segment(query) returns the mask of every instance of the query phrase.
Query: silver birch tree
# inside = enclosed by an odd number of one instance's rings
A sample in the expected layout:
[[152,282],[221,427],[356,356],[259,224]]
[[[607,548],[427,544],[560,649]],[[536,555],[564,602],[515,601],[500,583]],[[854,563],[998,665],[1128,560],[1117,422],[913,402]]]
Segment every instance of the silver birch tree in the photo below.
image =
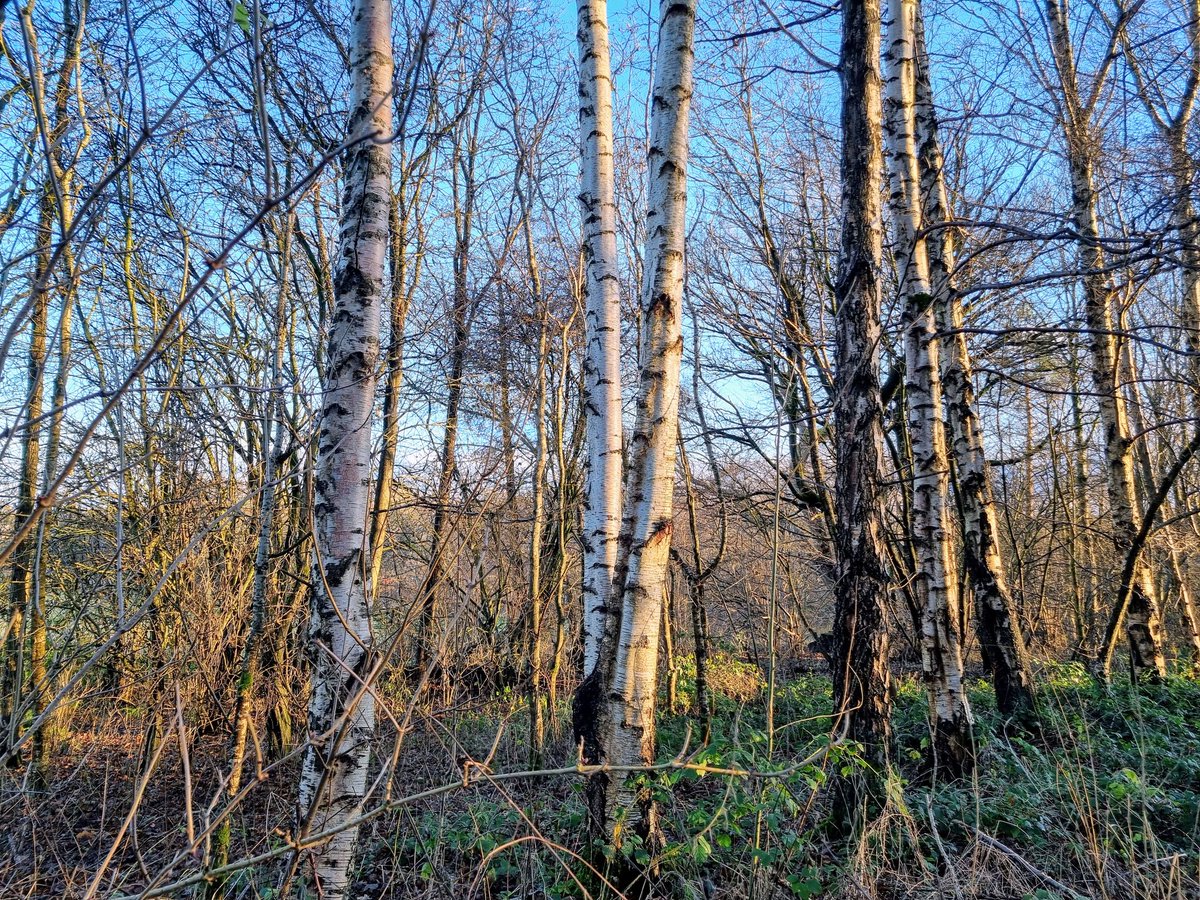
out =
[[945,337],[941,361],[943,397],[962,513],[963,555],[975,599],[977,628],[985,663],[991,673],[999,710],[1008,715],[1033,709],[1033,684],[1028,655],[1000,551],[999,524],[974,392],[971,362],[963,326],[962,304],[954,282],[955,250],[941,144],[933,98],[922,10],[918,0],[914,15],[915,65],[914,126],[923,201],[922,213],[935,324]]
[[[1155,86],[1126,30],[1121,34],[1127,59],[1144,106],[1168,150],[1173,193],[1171,227],[1176,231],[1180,245],[1179,257],[1182,285],[1180,314],[1188,357],[1188,375],[1192,415],[1200,423],[1200,227],[1192,194],[1197,165],[1188,143],[1200,86],[1200,0],[1187,0],[1185,7],[1189,14],[1186,27],[1188,51],[1187,74],[1181,93],[1174,107],[1165,101],[1164,92]],[[1178,579],[1185,628],[1190,649],[1192,671],[1200,672],[1200,616],[1191,589],[1184,579]],[[1178,567],[1177,555],[1173,547],[1170,552],[1173,569]]]
[[[1064,0],[1045,0],[1050,45],[1058,81],[1058,111],[1070,181],[1072,207],[1071,216],[1076,235],[1078,260],[1083,282],[1085,324],[1087,328],[1093,386],[1103,426],[1106,476],[1114,543],[1119,556],[1124,556],[1132,546],[1142,524],[1136,494],[1127,409],[1118,376],[1119,349],[1114,329],[1113,309],[1117,290],[1108,272],[1100,232],[1095,170],[1096,135],[1092,118],[1112,60],[1107,58],[1086,96],[1081,91]],[[1132,589],[1124,609],[1114,609],[1112,619],[1118,627],[1124,616],[1134,672],[1148,672],[1153,678],[1165,675],[1161,616],[1154,577],[1147,562],[1139,559],[1135,564]],[[1110,655],[1105,653],[1100,665],[1106,676]],[[1122,18],[1114,27],[1123,28],[1126,21]]]
[[309,741],[299,787],[300,835],[343,828],[314,850],[313,872],[319,894],[333,898],[345,896],[358,827],[344,827],[363,804],[375,714],[374,697],[364,684],[371,674],[373,654],[367,583],[370,559],[366,530],[371,489],[372,417],[379,349],[380,314],[388,252],[391,155],[393,62],[390,0],[352,0],[349,52],[351,88],[347,133],[351,143],[344,160],[344,188],[334,283],[334,303],[326,353],[315,491],[315,557],[309,638],[314,667],[308,717]]
[[[620,619],[607,615],[596,664],[576,696],[575,725],[586,759],[616,766],[644,765],[654,760],[658,656],[664,591],[667,579],[672,526],[681,359],[689,113],[691,104],[696,6],[694,0],[661,0],[658,39],[651,106],[646,227],[641,305],[641,359],[636,422],[630,445],[612,601],[619,603]],[[598,775],[589,781],[589,805],[594,829],[617,844],[630,825],[645,837],[654,838],[658,832],[654,807],[648,798],[635,796],[621,775]]]
[[940,347],[934,324],[927,245],[922,228],[921,196],[916,134],[916,0],[890,0],[885,64],[887,69],[884,132],[892,185],[889,202],[895,234],[894,251],[904,305],[906,377],[905,398],[912,459],[912,537],[916,561],[916,589],[922,605],[921,636],[922,664],[929,694],[934,765],[957,774],[970,759],[973,721],[965,690],[960,636],[958,632],[959,600],[953,555],[949,537],[949,461],[945,441],[939,361]]
[[[636,419],[631,445],[617,577],[620,586],[621,618],[610,687],[609,760],[618,766],[653,762],[655,750],[655,715],[661,603],[668,569],[672,524],[681,367],[689,115],[693,90],[695,0],[661,0],[648,159],[649,178],[642,292],[642,358]],[[632,799],[622,790],[624,779],[612,779],[609,796],[609,822],[620,801]]]
[[620,358],[620,298],[618,270],[614,176],[612,85],[606,0],[578,0],[580,131],[582,162],[581,201],[586,291],[586,350],[584,365],[588,457],[583,530],[584,556],[584,676],[596,666],[606,617],[619,612],[610,601],[621,519],[622,459],[622,416]]

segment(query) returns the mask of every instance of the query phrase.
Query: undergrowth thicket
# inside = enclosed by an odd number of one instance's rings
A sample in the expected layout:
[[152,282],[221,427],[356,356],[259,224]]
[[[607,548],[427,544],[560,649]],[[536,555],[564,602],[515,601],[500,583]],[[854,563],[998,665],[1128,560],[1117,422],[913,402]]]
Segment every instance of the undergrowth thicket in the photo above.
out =
[[[821,763],[793,768],[829,739],[831,684],[823,675],[800,675],[777,688],[773,740],[767,732],[762,699],[745,697],[751,675],[741,668],[714,677],[716,715],[711,743],[686,750],[687,760],[701,768],[670,770],[647,777],[662,807],[668,845],[653,856],[631,835],[619,850],[652,870],[654,896],[689,898],[733,897],[1001,898],[1047,900],[1086,898],[1181,900],[1200,896],[1200,685],[1180,678],[1155,686],[1097,686],[1078,665],[1061,665],[1041,672],[1039,725],[1025,730],[999,717],[986,682],[971,685],[980,758],[974,779],[931,783],[923,769],[928,734],[923,687],[910,677],[898,684],[895,719],[896,752],[883,815],[849,847],[826,836],[826,806],[820,789],[830,775],[860,764],[853,746],[835,746]],[[604,870],[589,865],[598,856],[582,840],[585,828],[580,779],[561,777],[535,783],[476,790],[403,815],[378,827],[358,884],[366,895],[522,898],[604,895]],[[485,711],[461,718],[453,736],[471,758],[485,758],[501,717],[509,720],[492,765],[520,767],[523,728],[516,696]],[[663,762],[677,757],[696,732],[686,712],[664,714],[658,735]],[[679,706],[692,700],[691,667],[682,666]],[[564,711],[560,710],[557,751],[570,761]],[[705,766],[758,773],[750,776],[713,775]],[[719,690],[723,682],[737,685],[736,699]]]
[[[513,688],[487,700],[433,694],[434,708],[411,722],[386,791],[398,807],[364,824],[352,895],[363,900],[508,900],[605,897],[605,876],[630,861],[647,869],[652,896],[679,900],[822,898],[886,900],[1200,900],[1200,684],[1180,677],[1155,685],[1099,687],[1078,665],[1058,665],[1040,670],[1038,726],[1020,727],[999,717],[986,682],[970,685],[979,751],[975,777],[957,782],[932,780],[926,768],[927,731],[924,687],[912,676],[896,681],[894,767],[884,775],[886,803],[871,826],[848,842],[831,828],[825,788],[830,778],[863,764],[854,746],[830,743],[831,684],[825,674],[795,674],[781,681],[776,692],[774,730],[767,732],[764,678],[758,668],[717,654],[712,675],[715,716],[710,743],[698,747],[692,664],[680,660],[674,711],[663,696],[658,733],[661,761],[686,760],[687,765],[641,775],[660,803],[667,844],[654,852],[628,834],[617,851],[587,844],[582,777],[573,773],[487,780],[489,773],[524,773],[529,763],[525,698]],[[120,736],[140,734],[146,723],[132,710],[125,719],[80,724],[73,752],[57,761],[52,792],[7,793],[0,817],[7,848],[0,856],[0,897],[84,897],[98,862],[113,844],[146,761],[144,746]],[[220,789],[226,743],[220,734],[192,742],[190,781],[170,775],[184,770],[168,734],[168,746],[98,896],[136,895],[173,856],[184,834],[182,791],[190,785],[195,816]],[[295,770],[284,766],[257,785],[231,821],[233,860],[286,852]],[[280,872],[278,858],[234,873],[225,884],[222,899],[273,898]],[[570,768],[576,759],[565,701],[552,718],[546,765]],[[395,735],[380,732],[375,767],[390,756]],[[387,688],[392,708],[405,708],[404,686],[396,681]],[[199,884],[171,896],[204,896]]]

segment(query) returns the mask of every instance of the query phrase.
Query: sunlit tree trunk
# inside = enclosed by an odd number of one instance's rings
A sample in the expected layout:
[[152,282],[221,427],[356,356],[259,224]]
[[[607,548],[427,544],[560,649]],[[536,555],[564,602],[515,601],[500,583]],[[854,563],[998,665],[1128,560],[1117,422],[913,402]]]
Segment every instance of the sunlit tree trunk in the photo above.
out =
[[914,16],[915,62],[914,134],[918,158],[933,310],[938,331],[946,335],[941,354],[942,387],[963,520],[963,556],[976,601],[977,626],[984,659],[992,675],[999,710],[1009,715],[1033,708],[1033,682],[1027,652],[1000,552],[999,525],[974,394],[971,364],[963,323],[962,303],[953,280],[955,264],[954,232],[947,224],[951,218],[925,41],[922,9],[917,3]]
[[[1064,0],[1046,0],[1051,46],[1061,88],[1061,117],[1072,196],[1072,218],[1077,237],[1077,253],[1083,276],[1084,308],[1091,362],[1093,387],[1104,430],[1106,476],[1114,542],[1119,556],[1124,556],[1132,546],[1141,525],[1137,503],[1127,413],[1118,378],[1119,350],[1113,330],[1114,284],[1105,269],[1105,255],[1101,244],[1093,156],[1092,102],[1081,99]],[[1165,675],[1161,614],[1152,571],[1144,559],[1136,561],[1125,618],[1134,672],[1159,677]],[[1100,664],[1106,677],[1111,657],[1106,651]],[[1122,611],[1117,611],[1116,620],[1119,626]]]
[[[620,586],[621,619],[609,692],[609,759],[619,765],[653,762],[655,750],[655,717],[661,597],[666,584],[672,528],[682,337],[681,327],[684,273],[688,143],[694,52],[695,3],[661,1],[648,162],[647,220],[641,305],[643,354],[621,534],[617,581]],[[624,793],[624,779],[611,780],[608,822],[617,808],[633,799]]]
[[[1188,663],[1193,670],[1200,661],[1200,637],[1194,602],[1190,588],[1183,574],[1178,552],[1169,529],[1164,529],[1160,546],[1145,548],[1142,552],[1150,555],[1150,567],[1159,577],[1160,596],[1166,598],[1178,592],[1184,634],[1189,646]],[[1143,412],[1146,401],[1142,394],[1141,378],[1133,347],[1128,341],[1120,346],[1121,362],[1119,370],[1126,397],[1130,426],[1133,433],[1147,435],[1150,431]],[[1133,449],[1136,476],[1135,481],[1139,502],[1145,509],[1151,503],[1156,487],[1155,465],[1148,442],[1142,439]],[[1170,501],[1164,501],[1161,506],[1161,517],[1166,520],[1176,519]],[[1122,331],[1127,328],[1122,322]]]
[[[1178,231],[1181,242],[1183,292],[1182,317],[1188,353],[1188,378],[1191,389],[1192,417],[1200,425],[1200,228],[1191,194],[1196,168],[1186,146],[1184,130],[1173,143],[1176,200],[1174,208],[1174,226]],[[1200,674],[1200,610],[1186,581],[1180,580],[1183,615],[1190,651],[1192,672]],[[1194,17],[1190,25],[1195,43],[1200,44],[1200,22]],[[1194,77],[1193,85],[1200,82],[1200,71]],[[1200,52],[1198,52],[1195,66],[1200,67]]]
[[[1200,229],[1192,193],[1197,167],[1188,143],[1200,88],[1200,0],[1186,0],[1188,14],[1186,25],[1189,55],[1186,79],[1182,80],[1182,91],[1174,101],[1146,79],[1139,54],[1146,48],[1133,46],[1126,31],[1120,32],[1125,55],[1147,113],[1168,148],[1174,197],[1171,224],[1180,242],[1179,260],[1182,284],[1181,318],[1188,355],[1188,378],[1193,419],[1200,424]],[[1190,649],[1190,664],[1193,672],[1200,674],[1200,614],[1189,586],[1184,579],[1178,577],[1184,625]],[[1167,537],[1172,571],[1181,572],[1176,547]]]
[[[77,75],[83,20],[67,7],[62,25],[66,46],[53,94],[48,98],[32,3],[18,10],[27,43],[25,65],[13,64],[15,87],[26,95],[32,107],[45,156],[34,237],[29,338],[20,446],[14,524],[22,525],[35,515],[42,451],[45,378],[48,355],[51,266],[56,222],[63,236],[71,226],[73,169],[63,165],[62,142],[69,124],[68,107],[73,80]],[[18,740],[25,708],[22,698],[27,664],[33,703],[37,714],[47,692],[47,635],[40,581],[41,564],[47,531],[46,518],[40,518],[35,532],[18,541],[12,552],[0,703],[6,735],[0,738],[0,747]],[[69,360],[72,295],[69,287],[62,295],[60,366],[52,400],[46,466],[52,478],[67,384],[66,366]],[[34,770],[37,777],[43,772],[45,744],[35,734]],[[73,281],[73,261],[67,253],[63,283]],[[30,656],[25,658],[27,637]]]
[[[530,712],[530,767],[536,769],[542,765],[545,737],[544,673],[542,663],[542,642],[544,601],[543,572],[543,540],[546,524],[545,483],[549,452],[547,432],[548,392],[548,349],[550,316],[543,292],[541,273],[532,231],[531,214],[531,196],[536,185],[530,183],[520,195],[523,207],[523,230],[532,304],[539,323],[536,370],[535,427],[536,434],[534,454],[528,595],[530,621],[527,664]],[[509,496],[515,500],[515,490]]]
[[[388,249],[392,114],[391,92],[393,72],[390,0],[352,0],[349,66],[352,82],[347,133],[354,145],[346,152],[341,220],[334,283],[334,307],[328,338],[315,489],[315,550],[310,637],[313,671],[308,720],[309,741],[299,785],[299,834],[311,834],[341,827],[356,815],[364,799],[375,712],[374,696],[363,687],[372,670],[372,638],[368,604],[369,551],[366,531],[371,490],[372,414],[379,349],[379,327]],[[350,825],[314,850],[313,871],[321,895],[338,898],[347,892],[350,861],[359,829]]]
[[944,431],[939,355],[941,350],[934,326],[927,245],[923,235],[915,111],[916,101],[916,0],[891,0],[885,59],[887,68],[884,131],[891,174],[890,210],[895,232],[895,254],[904,302],[907,419],[912,452],[912,540],[917,561],[916,588],[923,608],[921,638],[923,669],[929,693],[934,765],[956,775],[970,762],[973,722],[965,690],[958,619],[960,602],[949,530],[949,464]]
[[[73,91],[79,106],[77,115],[86,116],[81,83],[80,59],[87,5],[74,11],[69,5],[64,8],[63,33],[66,41],[53,95],[53,118],[48,142],[52,145],[47,161],[49,179],[43,188],[53,196],[55,217],[64,240],[73,225],[76,187],[75,161],[90,142],[91,130],[85,123],[72,159],[66,156],[62,143],[73,118],[70,109]],[[59,347],[57,369],[52,390],[45,456],[41,478],[42,492],[47,494],[57,474],[62,440],[62,429],[71,382],[73,317],[78,279],[74,252],[68,243],[62,254],[60,288],[61,308],[57,331]],[[41,717],[54,690],[45,608],[50,598],[41,588],[41,578],[53,516],[48,514],[38,522],[31,614],[32,619],[31,684],[35,720]],[[34,775],[43,781],[50,762],[50,752],[62,738],[59,715],[55,715],[39,728],[33,740]],[[30,75],[41,83],[41,66],[35,45],[30,49],[34,55],[34,67]],[[30,34],[35,34],[31,18],[28,25]]]
[[840,169],[842,201],[841,243],[836,283],[834,423],[836,431],[835,511],[836,515],[835,616],[833,633],[835,734],[844,729],[849,739],[861,743],[871,769],[836,780],[835,797],[838,818],[847,823],[858,817],[859,808],[875,808],[882,799],[882,774],[889,758],[891,700],[887,616],[888,578],[882,528],[883,414],[879,378],[882,230],[880,196],[883,183],[880,56],[880,8],[878,0],[847,0],[843,5],[840,57],[842,143]]
[[[1197,168],[1186,144],[1191,108],[1189,103],[1179,114],[1174,127],[1169,133],[1175,183],[1175,202],[1173,210],[1173,226],[1177,229],[1181,243],[1182,280],[1183,284],[1182,314],[1188,359],[1188,379],[1190,383],[1192,418],[1200,426],[1200,227],[1191,193]],[[1200,613],[1189,585],[1182,578],[1179,582],[1184,625],[1189,647],[1191,672],[1200,674]],[[1189,24],[1195,53],[1191,84],[1193,102],[1195,97],[1196,85],[1200,83],[1200,23],[1198,10]],[[1173,545],[1170,549],[1173,565],[1179,569]]]
[[[607,624],[597,666],[580,688],[575,711],[577,732],[582,713],[596,719],[590,735],[585,734],[585,752],[611,765],[626,766],[651,763],[655,754],[655,720],[662,598],[666,585],[671,540],[681,358],[688,133],[694,51],[695,3],[662,1],[653,88],[642,299],[642,355],[635,428],[631,440],[614,596],[622,605],[618,631]],[[589,784],[589,803],[596,828],[610,840],[620,840],[615,828],[619,814],[631,816],[627,823],[649,840],[658,838],[657,814],[650,798],[634,796],[623,774],[593,777]]]
[[1094,656],[1098,593],[1095,546],[1087,488],[1090,476],[1088,456],[1088,443],[1084,430],[1080,385],[1079,358],[1074,343],[1069,343],[1070,360],[1069,366],[1071,397],[1071,431],[1072,493],[1078,540],[1072,543],[1071,556],[1074,565],[1081,569],[1082,615],[1081,638],[1078,649],[1087,654],[1087,658]]
[[[574,488],[578,480],[575,476],[576,452],[585,439],[584,417],[576,416],[571,435],[566,432],[568,398],[566,389],[571,378],[570,351],[574,314],[563,322],[557,338],[559,348],[552,417],[554,454],[557,476],[553,529],[554,537],[554,583],[552,587],[556,621],[555,637],[550,670],[547,675],[549,708],[553,713],[557,708],[557,690],[568,640],[566,597],[569,557],[568,545],[570,525],[576,506]],[[572,293],[577,301],[579,286],[578,279],[572,278]]]
[[583,530],[584,676],[590,674],[597,661],[606,618],[615,618],[620,610],[610,602],[621,521],[622,453],[620,307],[614,180],[612,85],[606,0],[578,0],[579,81],[582,176],[581,196],[586,307],[586,334],[584,411],[587,419],[588,458]]

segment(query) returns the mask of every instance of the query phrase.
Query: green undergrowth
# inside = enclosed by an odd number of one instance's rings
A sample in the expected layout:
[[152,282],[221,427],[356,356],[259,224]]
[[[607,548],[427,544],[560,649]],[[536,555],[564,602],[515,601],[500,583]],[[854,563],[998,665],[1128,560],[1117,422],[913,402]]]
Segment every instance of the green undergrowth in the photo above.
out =
[[[832,837],[824,788],[830,777],[862,765],[856,747],[837,745],[811,765],[796,765],[829,744],[831,687],[828,677],[808,674],[777,686],[773,736],[767,733],[764,690],[744,668],[729,677],[738,689],[725,693],[713,679],[715,715],[710,743],[697,746],[698,729],[686,709],[661,714],[658,735],[661,762],[684,757],[690,765],[638,778],[659,802],[667,844],[655,853],[631,836],[618,850],[587,845],[582,779],[563,776],[474,788],[404,812],[378,829],[360,880],[364,896],[529,897],[599,897],[619,853],[635,865],[653,867],[653,897],[817,897],[918,898],[948,896],[1052,900],[1087,898],[1190,900],[1200,895],[1200,686],[1183,678],[1152,686],[1096,686],[1079,667],[1062,665],[1040,672],[1038,725],[1021,730],[1002,720],[986,682],[969,688],[976,719],[978,770],[972,779],[932,785],[919,777],[927,743],[925,691],[915,679],[901,680],[895,693],[895,769],[886,775],[886,807],[872,826],[851,840]],[[494,715],[485,711],[460,718],[455,738],[478,759],[495,743],[494,770],[521,770],[525,754],[523,714],[510,697]],[[556,711],[553,766],[573,760],[566,708]],[[686,708],[694,696],[689,665],[680,670],[679,705]],[[500,742],[494,739],[501,717],[509,722]],[[712,772],[714,768],[750,773],[734,775]]]

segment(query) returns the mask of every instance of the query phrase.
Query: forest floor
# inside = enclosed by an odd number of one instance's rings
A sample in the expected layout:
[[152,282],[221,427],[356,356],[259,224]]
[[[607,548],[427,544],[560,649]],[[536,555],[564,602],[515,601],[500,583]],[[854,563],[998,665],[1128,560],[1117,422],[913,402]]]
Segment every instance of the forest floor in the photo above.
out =
[[[924,691],[911,677],[899,682],[894,719],[897,755],[882,816],[851,845],[830,835],[822,786],[831,773],[856,766],[854,748],[836,747],[817,765],[793,767],[828,741],[831,684],[823,674],[797,674],[777,689],[773,741],[768,740],[758,669],[720,657],[713,675],[717,712],[711,743],[697,749],[691,721],[689,672],[679,678],[678,709],[662,715],[658,738],[663,760],[675,758],[687,744],[690,762],[760,773],[793,769],[781,777],[734,777],[681,768],[648,779],[662,807],[667,844],[658,857],[654,896],[686,898],[817,898],[1011,900],[1197,900],[1200,896],[1200,684],[1179,678],[1157,686],[1097,688],[1078,666],[1053,666],[1041,671],[1039,728],[1021,731],[1005,726],[983,681],[972,684],[979,752],[973,778],[934,785],[923,774],[927,734]],[[529,767],[527,714],[521,696],[510,693],[485,700],[461,701],[429,711],[406,735],[390,794],[395,807],[364,825],[355,898],[566,898],[600,894],[583,833],[582,780],[575,774],[477,780],[484,773],[521,772]],[[0,787],[0,898],[115,897],[197,874],[200,860],[179,854],[190,833],[201,833],[219,787],[227,736],[191,737],[186,767],[169,723],[154,743],[145,739],[144,721],[129,714],[76,726],[43,791],[10,776]],[[233,820],[233,858],[282,850],[289,821],[297,766],[294,759],[274,768],[251,792]],[[223,897],[272,898],[279,865],[266,862],[237,871],[224,884]],[[544,755],[546,768],[574,763],[566,704],[560,702]],[[380,734],[380,756],[391,754],[395,732]],[[180,886],[166,896],[202,896],[203,888]],[[403,799],[441,785],[447,790],[417,799]],[[628,845],[625,851],[645,862],[646,850]],[[474,783],[462,788],[464,765]]]

